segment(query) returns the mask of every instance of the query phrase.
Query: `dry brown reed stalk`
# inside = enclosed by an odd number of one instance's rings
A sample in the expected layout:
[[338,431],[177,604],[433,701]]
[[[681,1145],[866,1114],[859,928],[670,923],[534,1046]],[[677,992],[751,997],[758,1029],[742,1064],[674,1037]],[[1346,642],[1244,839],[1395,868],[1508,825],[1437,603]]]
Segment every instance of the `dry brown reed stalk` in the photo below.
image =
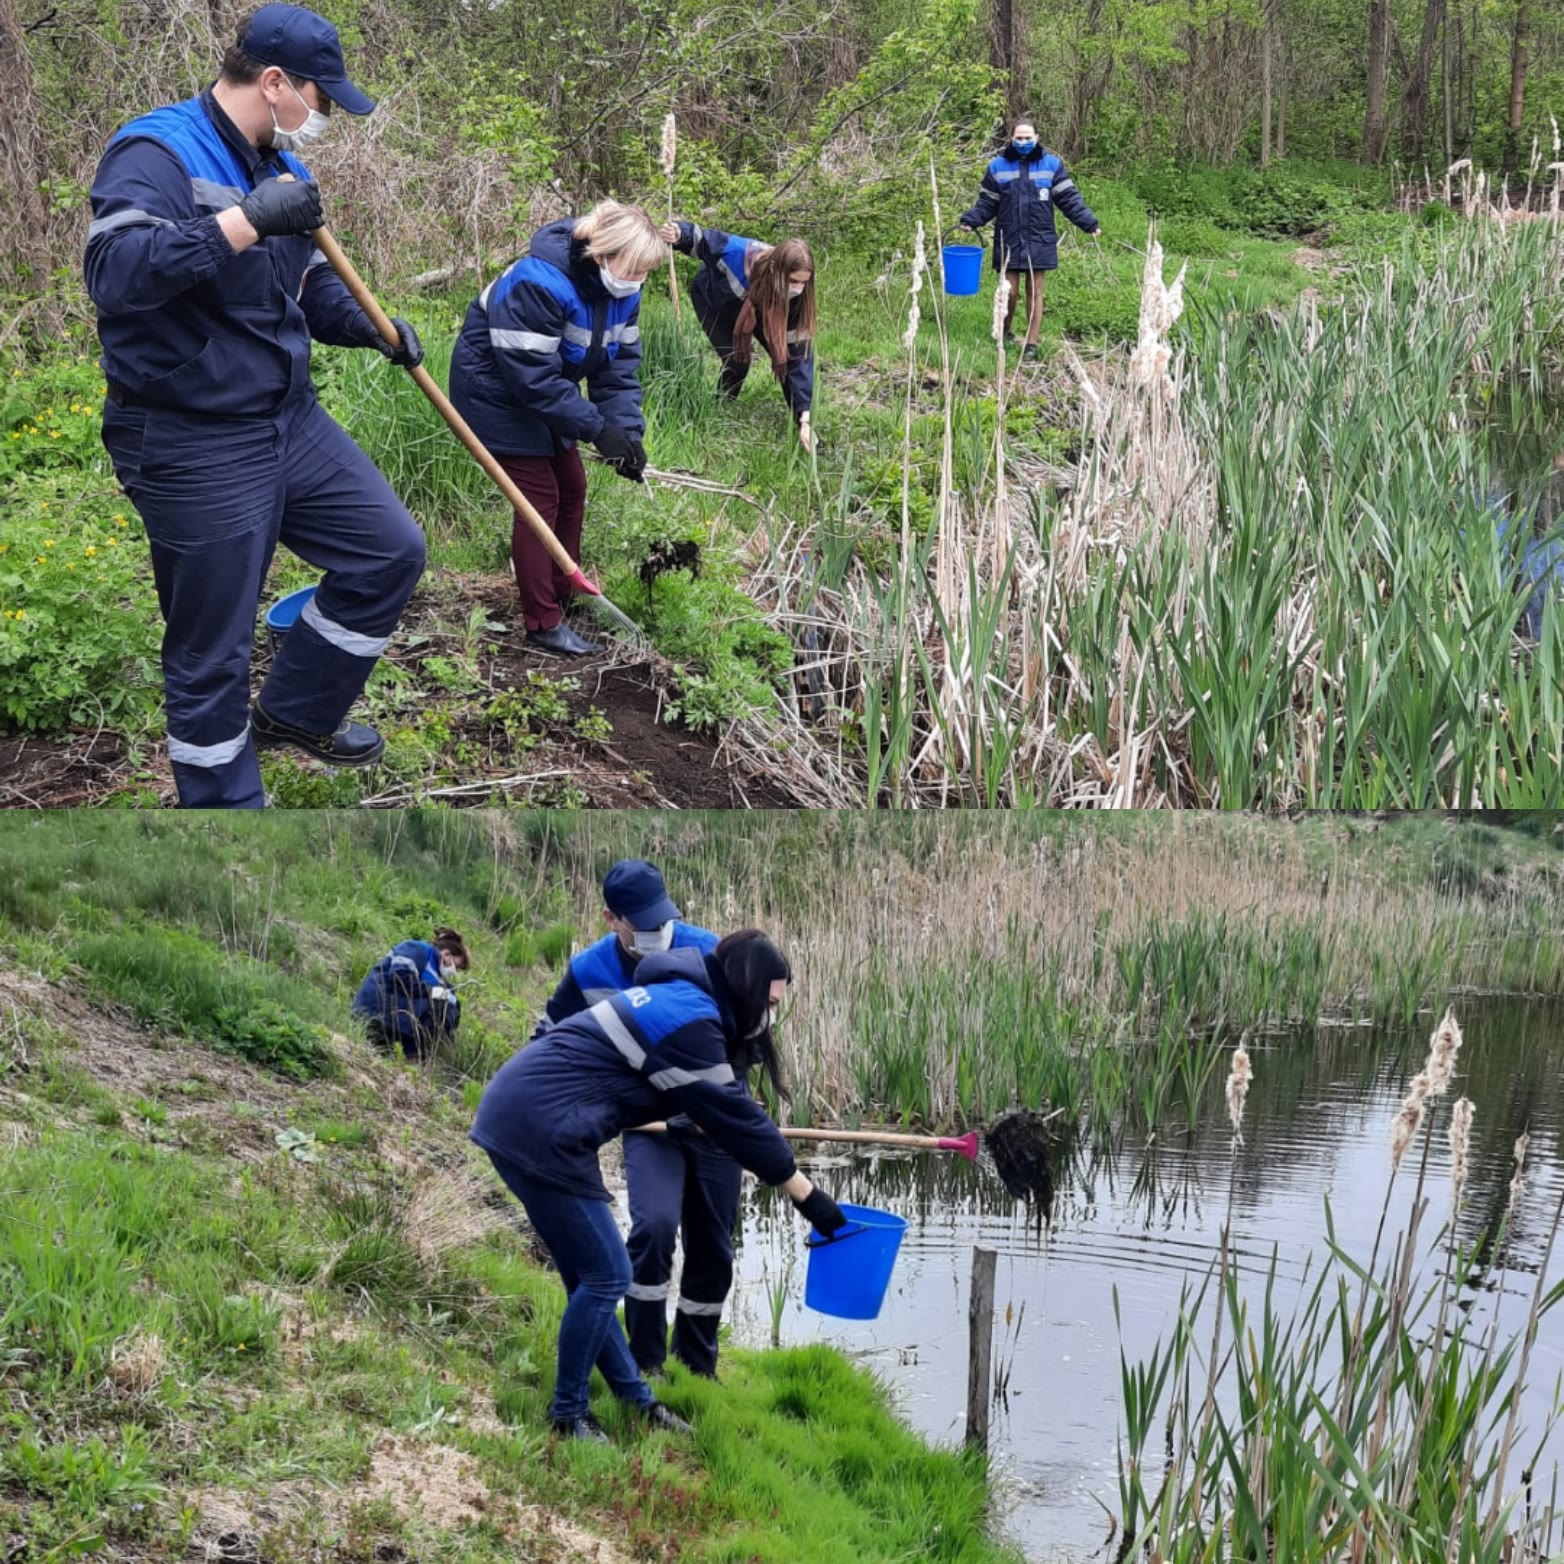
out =
[[[675,190],[674,186],[677,154],[677,121],[675,113],[670,111],[663,121],[660,155],[659,159],[667,185],[669,221],[673,221],[675,214]],[[668,261],[670,296],[676,322],[681,318],[681,307],[675,263],[675,252],[670,246]]]

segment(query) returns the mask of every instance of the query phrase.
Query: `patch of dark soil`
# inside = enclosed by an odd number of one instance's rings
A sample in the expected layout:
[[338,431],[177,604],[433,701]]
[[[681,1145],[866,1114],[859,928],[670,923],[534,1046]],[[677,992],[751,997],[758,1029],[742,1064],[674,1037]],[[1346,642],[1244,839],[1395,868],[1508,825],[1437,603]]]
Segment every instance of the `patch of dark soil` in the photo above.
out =
[[[0,808],[67,808],[91,805],[131,788],[157,785],[131,758],[129,745],[123,736],[109,730],[54,736],[25,735],[0,737]],[[161,780],[172,803],[172,782],[164,763]]]

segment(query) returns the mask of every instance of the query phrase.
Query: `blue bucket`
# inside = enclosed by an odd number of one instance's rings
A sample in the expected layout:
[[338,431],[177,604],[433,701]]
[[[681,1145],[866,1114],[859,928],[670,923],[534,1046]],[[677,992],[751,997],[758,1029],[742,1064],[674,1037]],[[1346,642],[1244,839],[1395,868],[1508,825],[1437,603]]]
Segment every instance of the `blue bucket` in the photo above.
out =
[[945,281],[945,293],[950,296],[973,296],[980,291],[981,270],[984,251],[981,246],[963,245],[945,245],[941,251]]
[[907,1227],[906,1220],[889,1212],[843,1203],[840,1207],[849,1224],[828,1240],[812,1232],[806,1243],[809,1253],[804,1305],[820,1313],[847,1319],[868,1320],[878,1317],[889,1285],[897,1255]]
[[267,610],[264,622],[272,654],[277,654],[283,635],[295,624],[306,604],[315,596],[316,586],[310,586],[291,593],[276,602]]

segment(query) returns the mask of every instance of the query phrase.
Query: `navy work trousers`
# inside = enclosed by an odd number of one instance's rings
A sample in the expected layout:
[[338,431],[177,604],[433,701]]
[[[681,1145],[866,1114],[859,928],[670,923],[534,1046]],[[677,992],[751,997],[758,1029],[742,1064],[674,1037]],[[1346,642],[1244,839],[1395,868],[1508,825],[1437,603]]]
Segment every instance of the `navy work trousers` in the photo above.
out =
[[627,1242],[633,1275],[624,1309],[631,1353],[644,1373],[662,1367],[668,1351],[667,1309],[675,1245],[682,1226],[684,1262],[673,1331],[672,1355],[697,1374],[716,1375],[720,1319],[732,1280],[735,1228],[740,1204],[742,1173],[739,1163],[698,1132],[677,1130],[664,1134],[629,1131],[622,1137],[632,1227]]
[[379,471],[312,396],[284,406],[274,418],[215,418],[108,402],[102,435],[119,479],[145,524],[165,631],[162,646],[169,753],[182,807],[260,807],[264,802],[257,756],[249,726],[249,668],[259,596],[278,541],[325,574],[313,599],[284,640],[258,701],[270,717],[313,733],[332,734],[358,697],[422,573],[426,553],[422,532]]

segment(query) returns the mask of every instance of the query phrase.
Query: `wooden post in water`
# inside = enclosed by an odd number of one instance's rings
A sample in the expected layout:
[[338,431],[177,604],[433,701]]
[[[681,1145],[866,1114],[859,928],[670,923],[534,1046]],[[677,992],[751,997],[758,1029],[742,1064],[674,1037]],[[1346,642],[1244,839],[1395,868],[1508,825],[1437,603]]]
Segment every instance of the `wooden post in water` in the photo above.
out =
[[975,1246],[973,1252],[971,1288],[969,1302],[969,1368],[965,1440],[968,1446],[987,1452],[991,1395],[992,1333],[994,1306],[996,1256],[994,1250]]

